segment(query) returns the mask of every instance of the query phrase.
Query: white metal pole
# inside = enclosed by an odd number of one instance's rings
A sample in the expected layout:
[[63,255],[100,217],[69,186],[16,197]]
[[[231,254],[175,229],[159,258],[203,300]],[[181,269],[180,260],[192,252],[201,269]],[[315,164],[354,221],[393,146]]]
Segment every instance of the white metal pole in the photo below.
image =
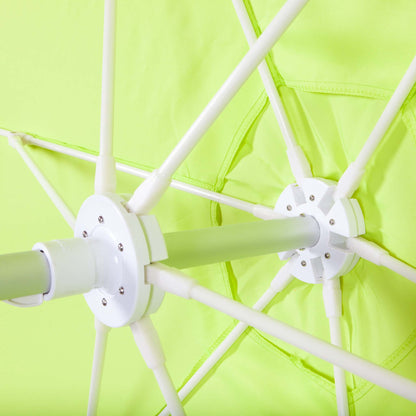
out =
[[94,351],[93,363],[90,387],[87,415],[90,416],[95,416],[97,412],[99,395],[101,385],[107,341],[108,335],[110,328],[105,325],[95,318],[95,325],[96,335]]
[[286,30],[301,11],[306,4],[308,0],[290,0],[285,3],[265,31],[256,41],[252,47],[226,81],[201,114],[178,144],[159,169],[159,171],[165,175],[170,176],[174,173],[202,136],[208,129],[248,78],[261,62],[273,46]]
[[[182,401],[195,389],[206,375],[218,362],[224,355],[241,336],[248,327],[248,325],[240,321],[221,343],[187,382],[179,392],[179,396]],[[293,278],[290,274],[288,265],[284,265],[280,270],[271,283],[269,287],[253,307],[254,310],[263,310],[275,297],[279,292],[283,290],[289,285]],[[158,416],[165,416],[169,415],[169,411],[166,407]]]
[[156,286],[167,292],[189,299],[193,299],[210,307],[220,311],[253,327],[344,369],[409,400],[416,402],[416,382],[401,376],[362,358],[284,323],[210,290],[199,285],[197,281],[174,269],[157,264],[146,266],[146,278],[147,282]]
[[[256,217],[264,219],[284,218],[271,208],[260,204],[255,204],[226,195],[180,181],[172,180],[170,184],[172,188],[208,199],[241,210],[248,212]],[[93,163],[97,162],[98,157],[94,155],[85,152],[35,138],[33,136],[22,133],[17,134],[22,137],[25,143],[55,152],[67,155],[75,158]],[[141,178],[147,178],[152,174],[150,172],[120,163],[116,163],[116,169],[122,172]],[[13,132],[0,129],[0,136],[7,136]]]
[[[338,416],[348,416],[349,414],[348,394],[347,391],[346,378],[344,369],[334,365],[334,378],[336,394],[337,406],[338,412]],[[339,347],[342,347],[342,339],[340,331],[340,318],[333,317],[329,318],[328,317],[330,330],[331,338],[331,343]]]
[[416,283],[416,269],[390,255],[387,251],[376,244],[361,237],[356,237],[347,239],[347,248],[351,251],[357,254],[364,259],[373,263],[387,268],[415,283]]
[[338,347],[333,346],[321,340],[262,314],[236,302],[226,298],[203,287],[197,285],[192,288],[191,293],[191,298],[205,304],[247,324],[278,338],[310,353],[322,359],[347,370],[365,379],[412,401],[416,402],[416,383],[389,371],[357,356],[349,353]]
[[[326,314],[329,322],[330,335],[331,343],[336,346],[343,348],[340,320],[342,313],[342,296],[339,277],[323,281],[323,297]],[[337,402],[338,416],[348,416],[349,412],[348,397],[345,373],[343,369],[337,366],[334,366],[334,375],[336,395]]]
[[[312,177],[312,175],[309,163],[301,147],[298,145],[278,91],[269,68],[265,60],[263,60],[258,67],[259,73],[263,83],[272,108],[282,133],[287,149],[288,160],[293,174],[297,182],[306,177]],[[243,0],[232,0],[233,4],[247,40],[251,48],[257,40],[257,36],[254,29]]]
[[173,416],[184,416],[185,414],[184,410],[177,393],[174,387],[170,376],[167,370],[165,365],[161,365],[153,370],[154,374],[157,381],[163,396],[167,404],[167,408],[169,409],[169,413]]
[[128,203],[128,208],[133,212],[142,214],[148,212],[158,201],[168,187],[173,174],[186,158],[243,84],[290,25],[309,0],[290,0],[285,3],[267,28],[248,52],[209,103],[167,158],[158,170],[154,171],[153,175],[138,188]]
[[115,192],[116,186],[116,175],[115,162],[113,154],[113,127],[114,113],[115,53],[116,15],[116,0],[105,0],[104,11],[103,46],[102,71],[101,115],[100,130],[100,152],[97,161],[95,183],[95,193]]
[[185,414],[184,410],[172,381],[165,365],[165,358],[159,337],[149,316],[147,316],[130,325],[135,341],[148,367],[153,371],[170,413],[174,416],[184,416]]
[[46,178],[29,155],[24,148],[24,145],[21,138],[19,136],[11,134],[9,137],[10,143],[16,150],[39,183],[47,194],[50,199],[57,209],[61,214],[70,227],[73,229],[75,225],[75,218],[72,212],[59,195],[55,189]]
[[392,96],[359,154],[356,160],[350,164],[340,179],[336,191],[335,197],[339,198],[344,197],[350,198],[357,188],[365,172],[366,166],[390,126],[416,81],[416,55]]

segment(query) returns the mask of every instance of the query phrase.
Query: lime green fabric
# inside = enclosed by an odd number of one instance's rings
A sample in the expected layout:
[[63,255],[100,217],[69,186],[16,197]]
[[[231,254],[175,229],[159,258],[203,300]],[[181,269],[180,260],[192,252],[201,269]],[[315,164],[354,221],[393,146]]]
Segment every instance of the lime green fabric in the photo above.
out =
[[[414,54],[416,4],[410,0],[357,0],[342,2],[311,1],[271,53],[268,62],[298,140],[307,155],[315,176],[337,180],[350,162],[354,160]],[[230,1],[161,0],[156,2],[118,0],[115,145],[116,159],[151,171],[161,163],[245,53],[248,48]],[[28,132],[42,139],[97,154],[98,149],[103,2],[98,0],[0,0],[0,128]],[[94,338],[92,314],[81,296],[51,302],[32,309],[18,309],[1,303],[0,392],[2,415],[85,415]],[[185,403],[189,415],[332,415],[337,412],[331,365],[257,331],[249,330]],[[176,174],[177,179],[256,203],[273,206],[280,192],[294,180],[286,160],[284,143],[258,74],[251,77]],[[416,354],[415,285],[399,276],[362,260],[342,281],[344,303],[342,329],[346,349],[415,380]],[[363,209],[368,237],[408,263],[416,267],[416,256],[413,244],[416,227],[415,215],[416,101],[411,95],[369,164],[364,180],[355,195]],[[1,253],[30,249],[35,242],[70,237],[72,233],[12,148],[0,137]],[[233,320],[203,306],[168,295],[153,319],[160,333],[175,386],[183,385],[235,324]],[[163,406],[163,399],[150,371],[145,367],[127,327],[110,333],[99,415],[155,415]],[[276,254],[190,269],[189,273],[206,286],[251,306],[261,295],[282,264]],[[254,220],[249,214],[175,190],[169,190],[154,211],[164,232],[222,225]],[[320,287],[295,281],[270,304],[268,314],[329,341]],[[37,148],[30,148],[30,153],[75,213],[93,189],[94,165]],[[414,415],[416,405],[354,376],[347,376],[352,415]],[[284,1],[245,0],[257,31],[265,28]],[[141,180],[124,174],[118,174],[118,192],[131,193]]]

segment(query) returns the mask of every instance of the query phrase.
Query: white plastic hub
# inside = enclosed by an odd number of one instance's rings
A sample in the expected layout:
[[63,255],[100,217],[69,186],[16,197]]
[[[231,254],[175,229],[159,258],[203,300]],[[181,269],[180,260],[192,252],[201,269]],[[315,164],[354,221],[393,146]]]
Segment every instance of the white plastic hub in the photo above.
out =
[[96,277],[95,288],[84,295],[93,314],[104,324],[111,327],[120,327],[136,321],[146,314],[153,312],[160,306],[164,293],[156,288],[145,283],[145,266],[154,261],[159,261],[167,258],[167,253],[162,233],[154,216],[138,216],[127,211],[124,200],[119,196],[114,194],[92,195],[83,204],[78,215],[75,228],[75,237],[84,238],[89,242],[95,259]]
[[299,181],[299,185],[293,184],[288,186],[280,196],[276,204],[275,209],[279,214],[290,217],[302,215],[309,215],[315,218],[320,227],[320,236],[318,242],[312,247],[279,253],[280,259],[289,259],[290,266],[292,275],[301,280],[308,283],[319,283],[343,275],[352,269],[360,258],[346,249],[346,240],[350,237],[355,237],[364,233],[365,229],[364,221],[361,209],[358,203],[355,199],[342,198],[335,200],[334,195],[336,188],[336,182],[324,179],[314,178],[306,178]]

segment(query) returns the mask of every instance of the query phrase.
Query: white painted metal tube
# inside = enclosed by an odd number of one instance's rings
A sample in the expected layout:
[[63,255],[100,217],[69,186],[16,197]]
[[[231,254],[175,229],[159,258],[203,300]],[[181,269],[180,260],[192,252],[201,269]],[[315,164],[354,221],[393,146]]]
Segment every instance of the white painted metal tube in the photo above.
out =
[[113,131],[114,113],[115,53],[116,15],[116,0],[105,0],[104,5],[103,49],[102,75],[101,111],[100,134],[100,153],[97,161],[95,183],[95,193],[114,192],[116,187],[116,178],[115,161],[113,155]]
[[[297,182],[306,177],[311,177],[312,175],[309,163],[302,149],[298,145],[279,94],[268,66],[264,59],[258,67],[259,73],[263,83],[272,108],[282,133],[284,140],[286,144],[288,157],[292,172]],[[232,0],[233,4],[247,40],[251,48],[258,39],[244,4],[242,0]]]
[[[280,215],[271,208],[260,204],[255,204],[229,196],[205,189],[200,187],[176,180],[172,180],[170,183],[170,187],[188,193],[238,209],[249,213],[257,217],[265,220],[270,219],[282,218],[282,216]],[[123,164],[119,163],[116,163],[117,170],[142,178],[148,178],[151,174],[151,172],[146,171]]]
[[168,253],[168,259],[163,261],[164,264],[180,269],[243,258],[291,250],[315,245],[319,239],[320,233],[319,226],[315,219],[309,216],[299,217],[236,224],[218,227],[168,233],[164,234],[164,238]]
[[22,143],[21,139],[17,136],[12,135],[9,140],[33,174],[39,183],[45,191],[55,206],[61,214],[70,227],[73,229],[75,225],[75,218],[73,214],[69,208],[58,194],[54,188],[49,182],[26,151]]
[[101,119],[100,146],[100,155],[104,155],[108,156],[112,155],[113,149],[113,143],[112,138],[113,134],[114,108],[114,84],[115,62],[115,37],[116,15],[116,0],[104,0],[104,15],[103,38],[102,74]]
[[44,140],[38,139],[30,135],[22,133],[17,133],[22,139],[24,144],[31,145],[55,152],[73,157],[77,159],[84,160],[93,163],[97,163],[98,156],[82,151],[61,145],[51,142]]
[[245,56],[191,127],[165,161],[160,168],[159,171],[167,176],[172,176],[176,170],[213,123],[255,69],[305,6],[308,0],[290,0],[285,3],[264,32]]
[[95,416],[97,413],[98,403],[103,371],[108,335],[110,328],[105,325],[95,318],[95,323],[96,335],[94,351],[93,363],[89,395],[87,415],[90,416]]
[[210,307],[226,314],[253,327],[342,368],[411,401],[416,402],[416,382],[408,379],[342,349],[275,319],[201,286],[193,279],[177,270],[160,265],[151,265],[146,267],[146,278],[147,282],[155,285],[163,290],[188,299],[193,299]]
[[149,178],[139,186],[128,203],[126,208],[137,214],[146,214],[155,206],[169,186],[173,174],[190,153],[251,74],[300,12],[309,0],[290,0],[285,3],[264,32],[245,56],[212,99],[163,163],[159,169],[155,170]]
[[184,410],[172,381],[165,365],[165,358],[158,334],[149,316],[147,316],[130,325],[135,341],[148,367],[153,371],[158,384],[167,404],[170,413],[174,416],[185,416]]
[[232,197],[189,184],[175,180],[173,180],[170,185],[173,188],[213,201],[250,213],[256,217],[266,220],[275,218],[283,218],[271,208],[260,204],[255,204]]
[[361,237],[347,239],[347,248],[366,260],[378,265],[385,267],[413,282],[416,283],[416,269],[390,255],[387,251],[376,244]]
[[411,90],[416,81],[416,57],[415,57],[406,72],[384,110],[382,114],[364,145],[355,161],[350,164],[340,179],[337,187],[336,196],[338,198],[345,197],[350,198],[358,187],[361,180],[365,172],[366,166],[394,119]]
[[[176,180],[172,180],[170,187],[192,194],[226,205],[248,212],[261,219],[265,219],[282,218],[272,208],[259,204],[255,204],[235,198]],[[25,144],[33,145],[42,148],[55,152],[63,154],[93,163],[97,162],[98,157],[94,155],[85,152],[35,138],[32,136],[22,133],[18,133],[23,140]],[[141,178],[147,178],[152,174],[150,172],[121,163],[116,163],[116,169],[122,172]],[[5,130],[0,130],[0,134],[6,137],[13,132]]]
[[185,414],[183,407],[174,388],[171,378],[167,370],[165,365],[161,365],[161,366],[154,369],[154,375],[159,385],[161,391],[169,409],[169,413],[173,416],[181,416]]
[[236,302],[232,301],[201,286],[194,286],[191,291],[191,298],[205,304],[247,324],[289,343],[310,353],[322,359],[347,370],[367,380],[414,402],[416,402],[416,383],[376,365],[355,355],[349,353],[338,347],[333,346],[321,340],[262,314]]
[[[234,328],[213,352],[202,365],[193,375],[182,388],[179,392],[179,396],[182,401],[195,389],[206,375],[219,361],[241,336],[248,327],[248,325],[240,321]],[[289,268],[286,264],[280,270],[271,283],[270,286],[253,307],[254,310],[263,310],[274,298],[277,294],[288,286],[293,279],[289,272]],[[165,416],[169,415],[169,410],[166,408],[160,412],[159,416]]]
[[[349,414],[348,396],[347,389],[345,373],[344,369],[334,365],[334,376],[336,395],[338,414],[338,416],[348,416]],[[342,347],[342,339],[340,329],[340,317],[328,317],[331,337],[331,343],[336,346]]]
[[[330,338],[332,344],[339,347],[343,347],[340,319],[342,315],[342,296],[340,282],[340,277],[323,281],[323,298],[327,317],[329,322]],[[345,375],[345,371],[341,368],[337,366],[334,366],[334,376],[336,395],[338,414],[338,416],[348,416],[349,414],[348,395]]]

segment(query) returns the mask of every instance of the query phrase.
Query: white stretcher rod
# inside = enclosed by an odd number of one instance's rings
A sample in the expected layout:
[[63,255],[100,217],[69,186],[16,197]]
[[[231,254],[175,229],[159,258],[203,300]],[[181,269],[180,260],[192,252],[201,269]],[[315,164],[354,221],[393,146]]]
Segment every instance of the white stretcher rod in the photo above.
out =
[[101,385],[104,366],[105,353],[106,351],[108,335],[110,328],[102,323],[95,317],[95,326],[96,334],[94,350],[93,362],[90,386],[87,416],[95,416],[97,413],[99,394]]
[[173,383],[165,365],[166,360],[158,334],[149,316],[146,316],[138,321],[130,325],[135,341],[147,366],[152,370],[167,404],[169,411],[172,416],[184,416],[185,414],[183,407]]
[[346,370],[407,399],[416,402],[416,382],[399,375],[309,334],[268,316],[242,304],[203,287],[199,285],[197,281],[176,270],[160,264],[154,264],[146,267],[146,281],[165,291],[187,299],[193,299],[210,307],[226,314],[255,328],[279,339]]
[[[176,180],[171,180],[170,187],[210,200],[250,213],[256,217],[263,219],[272,219],[282,217],[271,208],[260,204],[255,204],[197,186]],[[18,133],[19,137],[22,137],[23,144],[28,144],[79,159],[93,163],[97,162],[98,157],[89,153],[67,147],[54,143],[38,139],[30,135],[23,133]],[[150,172],[121,163],[116,163],[116,169],[122,172],[141,178],[147,178],[152,174]],[[0,129],[0,136],[7,136],[12,132],[4,129]]]
[[34,161],[25,149],[22,139],[17,135],[11,133],[9,136],[9,141],[12,147],[14,147],[34,176],[46,193],[50,199],[67,223],[73,229],[75,225],[75,217],[68,206],[66,204],[55,189],[42,173]]
[[[239,322],[227,336],[198,369],[186,383],[179,392],[179,396],[182,401],[196,388],[208,373],[219,361],[243,334],[248,327],[248,325],[243,322]],[[289,268],[287,264],[281,268],[271,283],[269,287],[254,305],[252,309],[261,311],[273,300],[278,293],[286,288],[293,279],[289,272]],[[159,416],[169,416],[169,409],[165,408],[159,414]]]
[[116,186],[116,175],[115,162],[113,154],[113,133],[114,111],[114,95],[115,73],[115,46],[116,24],[116,0],[105,0],[104,7],[103,47],[102,68],[101,116],[100,127],[100,149],[99,156],[97,160],[95,182],[95,193],[115,192]]
[[169,186],[172,176],[231,100],[278,40],[305,6],[308,0],[290,0],[285,3],[267,28],[240,62],[222,86],[163,163],[136,191],[128,203],[129,210],[138,214],[144,214],[154,207]]
[[[323,281],[323,298],[326,315],[329,321],[330,339],[332,344],[339,347],[343,347],[341,327],[342,305],[342,295],[339,277]],[[334,365],[334,376],[337,404],[338,416],[349,416],[348,394],[347,389],[345,371],[341,368]]]
[[355,161],[350,164],[340,179],[337,188],[335,196],[337,198],[345,197],[350,198],[358,187],[361,180],[365,173],[366,166],[380,143],[411,90],[416,81],[416,57],[415,57],[400,82],[371,133],[360,152]]
[[402,261],[390,255],[387,250],[383,249],[375,243],[367,240],[362,237],[355,237],[347,240],[347,248],[351,251],[357,254],[362,258],[374,264],[385,267],[413,282],[416,283],[416,269]]
[[[297,182],[306,177],[312,177],[312,175],[309,163],[302,149],[297,143],[283,104],[269,68],[265,60],[263,60],[258,67],[258,70],[270,102],[271,106],[276,118],[286,145],[289,163],[293,174]],[[233,4],[247,40],[250,47],[254,45],[257,40],[257,36],[254,29],[243,0],[232,0]]]

